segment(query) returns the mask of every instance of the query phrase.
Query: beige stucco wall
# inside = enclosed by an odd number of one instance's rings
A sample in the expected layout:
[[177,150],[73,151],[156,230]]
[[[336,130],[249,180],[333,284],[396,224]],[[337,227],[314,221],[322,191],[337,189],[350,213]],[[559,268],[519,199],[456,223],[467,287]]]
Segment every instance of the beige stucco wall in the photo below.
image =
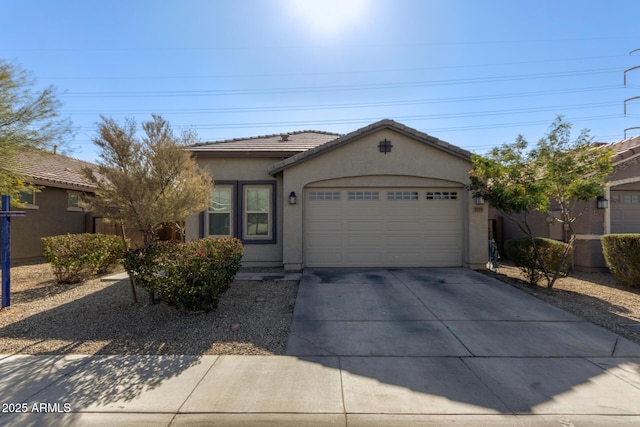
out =
[[419,187],[460,188],[460,183],[433,178],[428,178],[398,174],[399,175],[373,175],[355,176],[323,180],[307,183],[306,188],[335,187],[401,187]]
[[[427,183],[460,188],[467,184],[470,162],[389,129],[383,129],[289,167],[280,173],[283,175],[283,195],[294,191],[298,196],[298,203],[294,205],[285,204],[283,208],[284,265],[286,269],[297,270],[304,267],[303,241],[304,201],[304,188],[315,186],[325,186],[329,183],[348,186],[393,186],[398,187],[420,185]],[[462,202],[469,207],[465,210],[464,265],[474,268],[483,268],[487,260],[487,208],[475,206],[465,190]],[[385,154],[379,152],[378,142],[385,138],[391,141],[393,146],[392,152]]]
[[629,159],[619,164],[615,165],[614,170],[610,178],[610,182],[614,182],[622,180],[626,180],[630,178],[636,178],[640,177],[640,156]]
[[637,177],[638,181],[636,182],[632,182],[625,184],[620,185],[611,188],[612,190],[627,191],[640,191],[640,175]]
[[30,208],[16,208],[12,210],[24,210],[27,216],[11,218],[11,258],[13,264],[26,262],[34,260],[41,260],[43,256],[43,249],[40,241],[41,237],[60,235],[69,233],[74,234],[85,232],[85,219],[86,213],[82,211],[67,210],[68,198],[68,191],[63,189],[47,187],[35,194],[35,205],[38,209]]
[[[282,187],[282,176],[274,177],[268,174],[268,167],[280,159],[276,158],[235,158],[206,157],[196,159],[199,166],[213,177],[215,187],[215,181],[271,181],[276,182],[276,244],[260,244],[244,243],[244,249],[243,266],[281,266],[283,249],[282,218],[283,192]],[[199,238],[200,224],[199,215],[192,215],[186,219],[186,241]]]
[[602,251],[601,239],[593,237],[595,238],[587,239],[579,239],[574,242],[574,263],[573,267],[577,270],[582,271],[598,271],[607,269],[605,260]]

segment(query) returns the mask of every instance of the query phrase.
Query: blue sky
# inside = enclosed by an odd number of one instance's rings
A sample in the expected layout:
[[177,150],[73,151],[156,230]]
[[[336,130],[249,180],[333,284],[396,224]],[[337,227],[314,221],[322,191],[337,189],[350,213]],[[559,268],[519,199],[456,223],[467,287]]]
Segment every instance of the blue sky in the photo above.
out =
[[607,142],[623,139],[625,128],[640,126],[640,101],[628,103],[626,118],[623,113],[624,99],[640,95],[640,70],[628,73],[628,86],[623,86],[623,70],[640,64],[640,52],[628,53],[640,47],[640,3],[636,0],[583,1],[573,0],[502,1],[454,0],[209,0],[149,0],[71,1],[1,0],[3,18],[0,27],[0,57],[32,72],[39,86],[55,85],[63,105],[62,114],[71,118],[78,132],[68,145],[75,157],[93,161],[98,157],[92,141],[101,114],[122,121],[126,116],[145,122],[153,112],[165,116],[175,129],[193,128],[204,141],[313,129],[344,133],[388,117],[478,154],[522,135],[534,143],[560,113],[579,130],[588,127],[596,140]]

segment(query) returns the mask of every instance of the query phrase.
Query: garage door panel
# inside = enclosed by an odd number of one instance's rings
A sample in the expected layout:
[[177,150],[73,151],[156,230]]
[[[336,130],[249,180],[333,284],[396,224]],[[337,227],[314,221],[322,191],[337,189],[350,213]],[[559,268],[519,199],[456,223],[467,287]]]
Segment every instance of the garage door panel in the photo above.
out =
[[329,265],[339,265],[343,262],[340,255],[334,250],[332,251],[313,251],[308,254],[312,259],[321,259]]
[[[415,266],[460,266],[462,262],[462,218],[461,201],[457,196],[455,200],[434,199],[432,195],[451,197],[452,191],[441,192],[437,189],[394,189],[392,196],[387,189],[312,189],[334,195],[332,200],[305,199],[305,251],[306,265],[311,267],[388,266],[408,267]],[[366,197],[373,198],[376,193],[378,198],[374,200],[363,200],[355,197]],[[426,198],[429,191],[433,199]],[[402,196],[409,200],[399,200]]]
[[384,240],[379,237],[374,237],[362,235],[352,239],[348,242],[343,242],[343,247],[345,252],[361,252],[365,251],[369,253],[370,252],[379,252],[379,246],[384,245]]
[[385,239],[384,244],[386,248],[388,253],[392,253],[394,254],[403,251],[412,252],[416,252],[423,244],[424,246],[425,239],[423,236],[415,235],[400,235],[401,239]]
[[640,233],[640,192],[636,191],[611,191],[611,233]]

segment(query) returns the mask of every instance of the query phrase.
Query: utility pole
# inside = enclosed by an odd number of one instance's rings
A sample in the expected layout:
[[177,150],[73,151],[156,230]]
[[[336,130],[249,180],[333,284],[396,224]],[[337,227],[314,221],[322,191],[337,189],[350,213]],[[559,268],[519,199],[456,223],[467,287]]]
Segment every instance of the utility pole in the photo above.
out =
[[[627,85],[627,74],[628,72],[640,69],[640,65],[634,66],[625,70],[623,74],[624,80],[624,87],[628,86]],[[624,116],[627,117],[627,102],[636,100],[640,99],[640,96],[634,96],[624,100]],[[636,130],[640,129],[640,126],[635,126],[624,129],[624,139],[627,139],[627,131],[632,130]],[[628,53],[631,55],[635,52],[639,52],[640,48],[632,50]]]

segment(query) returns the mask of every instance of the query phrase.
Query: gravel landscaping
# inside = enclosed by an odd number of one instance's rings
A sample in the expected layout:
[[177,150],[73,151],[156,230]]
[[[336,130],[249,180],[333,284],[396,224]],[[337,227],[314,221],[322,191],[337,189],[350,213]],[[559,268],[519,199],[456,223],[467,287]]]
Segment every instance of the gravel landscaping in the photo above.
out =
[[0,354],[56,354],[205,355],[228,354],[257,355],[284,354],[298,285],[296,281],[235,281],[225,294],[217,309],[208,313],[185,314],[163,303],[149,304],[147,293],[138,287],[139,304],[133,304],[128,281],[105,281],[94,279],[81,284],[68,285],[55,283],[48,264],[12,267],[11,307],[0,311]]
[[598,272],[588,273],[576,271],[571,271],[567,277],[561,278],[556,282],[552,291],[548,291],[545,286],[540,285],[534,286],[528,284],[518,268],[509,264],[502,264],[499,269],[499,273],[485,272],[489,275],[512,285],[540,299],[606,328],[636,342],[640,343],[640,288],[633,289],[618,285],[612,275],[607,272]]
[[[138,289],[139,304],[133,304],[128,281],[104,281],[97,279],[74,285],[56,284],[48,264],[36,264],[12,268],[12,307],[0,311],[0,354],[119,354],[142,355],[174,354],[179,355],[214,355],[218,354],[261,355],[284,354],[298,287],[297,281],[235,281],[224,296],[216,310],[208,313],[185,314],[163,303],[149,304],[145,291]],[[634,333],[632,325],[640,329],[640,291],[617,286],[611,274],[572,272],[569,277],[560,279],[551,293],[541,286],[531,286],[523,282],[518,269],[509,265],[502,265],[499,273],[487,273],[541,299],[640,343],[640,330]]]

